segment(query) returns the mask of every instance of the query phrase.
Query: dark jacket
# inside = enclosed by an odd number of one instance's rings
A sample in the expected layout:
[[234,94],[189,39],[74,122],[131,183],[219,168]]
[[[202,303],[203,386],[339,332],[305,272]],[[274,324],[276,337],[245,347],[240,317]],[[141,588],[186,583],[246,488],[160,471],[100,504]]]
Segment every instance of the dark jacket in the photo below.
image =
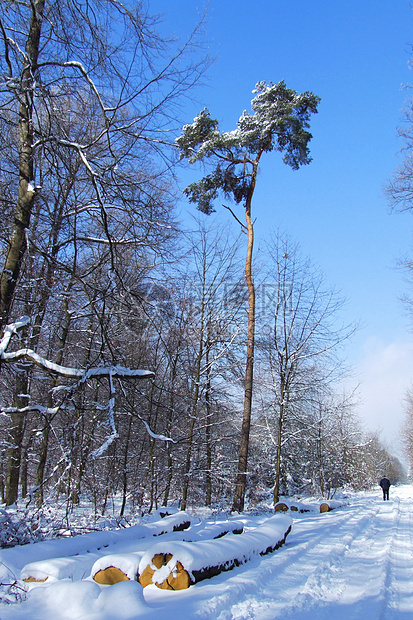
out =
[[384,490],[388,491],[391,485],[391,484],[388,478],[384,477],[383,477],[379,483],[380,487]]

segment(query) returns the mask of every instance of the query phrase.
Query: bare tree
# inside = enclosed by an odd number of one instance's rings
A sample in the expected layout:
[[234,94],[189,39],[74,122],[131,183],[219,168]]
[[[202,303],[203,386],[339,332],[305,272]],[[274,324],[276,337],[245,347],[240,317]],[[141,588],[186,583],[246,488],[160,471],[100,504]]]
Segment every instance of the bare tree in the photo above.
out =
[[[36,202],[41,194],[40,182],[36,178],[36,157],[58,150],[74,153],[90,188],[84,208],[98,211],[109,252],[110,266],[116,272],[116,255],[109,221],[108,206],[114,206],[128,186],[125,170],[137,170],[136,162],[161,152],[164,133],[174,101],[188,89],[199,76],[202,62],[181,63],[182,57],[189,49],[191,42],[172,52],[165,52],[165,45],[155,32],[155,21],[146,14],[141,4],[124,4],[110,0],[82,3],[75,0],[37,0],[19,3],[5,0],[0,24],[3,50],[0,60],[3,79],[0,85],[0,108],[4,122],[16,128],[18,170],[12,173],[18,182],[18,192],[0,284],[0,336],[9,319],[27,248],[27,237]],[[80,141],[72,128],[84,121],[85,105],[94,109],[93,122],[89,116],[88,137]],[[63,100],[70,101],[70,108],[61,105]]]
[[[174,106],[201,74],[205,63],[193,55],[196,31],[187,43],[177,47],[161,39],[156,32],[156,19],[149,17],[142,4],[110,1],[81,3],[74,0],[19,2],[5,1],[0,19],[0,37],[2,41],[0,95],[0,167],[4,191],[0,201],[2,240],[5,255],[0,278],[0,336],[4,345],[0,363],[20,368],[15,378],[14,401],[7,403],[11,420],[9,431],[14,453],[9,455],[8,479],[10,491],[9,504],[16,498],[21,451],[30,392],[43,410],[43,444],[37,478],[42,489],[49,431],[56,404],[49,399],[68,378],[67,369],[75,369],[74,384],[84,390],[87,382],[78,378],[90,367],[114,368],[126,360],[121,347],[114,345],[114,330],[110,329],[109,311],[122,308],[123,299],[131,293],[130,281],[153,266],[155,255],[162,253],[173,234],[169,180],[165,174],[170,164],[165,137],[174,126]],[[30,368],[37,364],[52,375],[47,405],[30,381]],[[12,352],[9,346],[9,330],[19,324],[20,347]],[[83,367],[79,349],[84,346],[88,353]],[[24,315],[31,319],[21,324],[15,318]],[[92,336],[84,338],[87,329]]]
[[301,257],[298,247],[288,240],[276,237],[269,249],[269,266],[267,286],[272,285],[272,313],[268,312],[269,324],[260,334],[260,349],[269,368],[269,380],[267,386],[271,394],[265,407],[276,420],[276,428],[274,442],[276,449],[274,503],[278,502],[279,495],[282,451],[286,449],[285,420],[319,399],[319,395],[326,391],[333,380],[337,379],[342,371],[342,363],[337,355],[341,345],[354,332],[354,328],[341,325],[338,315],[343,303],[336,293],[326,287],[321,276],[308,260]]

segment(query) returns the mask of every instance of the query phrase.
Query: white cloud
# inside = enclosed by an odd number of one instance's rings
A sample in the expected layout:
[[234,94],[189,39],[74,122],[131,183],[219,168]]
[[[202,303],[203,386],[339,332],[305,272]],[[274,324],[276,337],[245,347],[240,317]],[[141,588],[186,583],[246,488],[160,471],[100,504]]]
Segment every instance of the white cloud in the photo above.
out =
[[356,366],[356,372],[361,382],[359,391],[361,398],[359,414],[367,429],[383,431],[381,436],[393,454],[400,456],[401,452],[400,441],[400,429],[404,416],[403,401],[407,390],[413,383],[413,342],[409,340],[385,343],[376,338],[369,338],[364,344],[361,356]]

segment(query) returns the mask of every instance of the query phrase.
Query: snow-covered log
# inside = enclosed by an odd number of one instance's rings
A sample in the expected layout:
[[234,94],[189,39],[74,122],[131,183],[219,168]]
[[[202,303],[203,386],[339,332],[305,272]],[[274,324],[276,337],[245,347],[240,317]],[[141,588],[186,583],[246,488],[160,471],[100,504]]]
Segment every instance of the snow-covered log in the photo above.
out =
[[[112,585],[121,581],[130,580],[139,580],[139,563],[144,554],[144,550],[139,552],[107,555],[98,559],[94,564],[91,571],[91,577],[98,583],[102,585]],[[243,523],[240,521],[222,521],[224,522],[215,523],[204,526],[200,529],[196,526],[183,536],[184,540],[189,542],[205,540],[219,539],[230,532],[234,534],[241,534],[243,531]],[[161,566],[163,561],[163,555],[160,563],[156,558],[155,562]]]
[[[49,544],[55,552],[55,557],[46,556],[43,560],[28,563],[22,568],[20,579],[28,583],[39,583],[64,579],[80,579],[89,574],[91,567],[96,560],[95,552],[110,545],[123,544],[186,529],[190,526],[191,518],[186,512],[181,511],[153,523],[142,525],[137,525],[117,530],[97,532],[64,540],[42,542],[42,549],[46,549]],[[56,550],[61,547],[61,557],[56,557]]]
[[197,530],[196,525],[188,531],[184,536],[184,540],[189,541],[194,541],[216,539],[220,538],[229,533],[238,534],[242,534],[244,529],[244,524],[240,521],[223,521],[204,526],[201,530]]
[[[280,502],[274,506],[274,512],[286,512],[289,510],[293,512],[297,512],[302,513],[311,511],[311,506],[304,504],[300,502],[296,502],[290,503],[292,502]],[[313,509],[315,510],[316,508],[314,505]]]
[[287,511],[303,513],[310,512],[319,512],[321,513],[328,512],[336,508],[343,506],[345,502],[333,499],[320,501],[320,500],[311,499],[306,501],[297,502],[297,501],[284,500],[275,505],[274,510],[276,512],[287,512]]
[[139,577],[139,565],[144,553],[143,551],[134,553],[114,554],[105,556],[96,561],[93,566],[91,572],[91,576],[93,580],[102,585],[112,585],[119,582],[128,580],[137,581]]
[[337,508],[344,506],[348,502],[332,499],[328,499],[330,500],[325,501],[320,504],[320,511],[321,513],[328,512]]
[[172,590],[187,589],[190,585],[205,579],[210,578],[247,562],[254,557],[272,552],[283,544],[292,526],[292,519],[284,515],[275,515],[254,530],[238,535],[228,534],[222,538],[192,543],[188,542],[172,542],[158,543],[145,552],[139,566],[139,580],[143,587],[155,583],[159,588]]

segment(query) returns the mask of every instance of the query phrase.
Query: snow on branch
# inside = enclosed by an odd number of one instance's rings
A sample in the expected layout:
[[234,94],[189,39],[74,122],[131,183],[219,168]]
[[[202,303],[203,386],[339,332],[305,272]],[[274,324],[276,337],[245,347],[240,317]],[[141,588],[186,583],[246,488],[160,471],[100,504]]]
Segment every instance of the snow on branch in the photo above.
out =
[[41,356],[31,349],[24,348],[17,351],[8,353],[0,351],[0,360],[7,362],[16,362],[23,359],[31,362],[35,365],[50,373],[69,378],[78,378],[82,382],[86,381],[88,378],[111,375],[115,377],[147,378],[155,375],[152,371],[135,369],[119,366],[103,366],[93,367],[85,370],[59,365]]
[[28,316],[25,316],[20,319],[14,323],[5,326],[3,336],[0,342],[0,357],[2,357],[6,350],[9,344],[10,340],[13,335],[17,333],[17,331],[29,323],[30,319]]
[[141,420],[145,427],[148,433],[152,438],[167,442],[169,441],[173,443],[177,443],[173,439],[165,436],[165,435],[154,433],[150,428],[148,424],[142,417],[138,415],[138,418]]
[[[92,452],[92,458],[98,458],[119,436],[115,423],[115,398],[116,392],[114,382],[115,378],[131,378],[138,379],[154,377],[154,372],[148,370],[134,369],[118,365],[98,366],[85,369],[80,369],[57,364],[43,357],[31,349],[25,348],[16,351],[6,352],[12,336],[20,329],[29,323],[29,317],[24,317],[18,321],[6,326],[3,337],[0,342],[0,362],[6,362],[11,363],[25,360],[39,367],[50,374],[77,380],[77,387],[91,378],[107,378],[109,382],[109,389],[110,395],[107,407],[101,407],[107,409],[108,415],[108,424],[111,432],[102,445]],[[26,407],[17,411],[37,410],[41,413],[56,413],[59,407],[55,408],[46,408],[37,405]],[[147,423],[143,419],[142,421],[151,437],[164,441],[173,441],[172,439],[153,433]],[[1,414],[6,415],[16,412],[17,408],[1,408]],[[68,389],[59,385],[57,389]]]

